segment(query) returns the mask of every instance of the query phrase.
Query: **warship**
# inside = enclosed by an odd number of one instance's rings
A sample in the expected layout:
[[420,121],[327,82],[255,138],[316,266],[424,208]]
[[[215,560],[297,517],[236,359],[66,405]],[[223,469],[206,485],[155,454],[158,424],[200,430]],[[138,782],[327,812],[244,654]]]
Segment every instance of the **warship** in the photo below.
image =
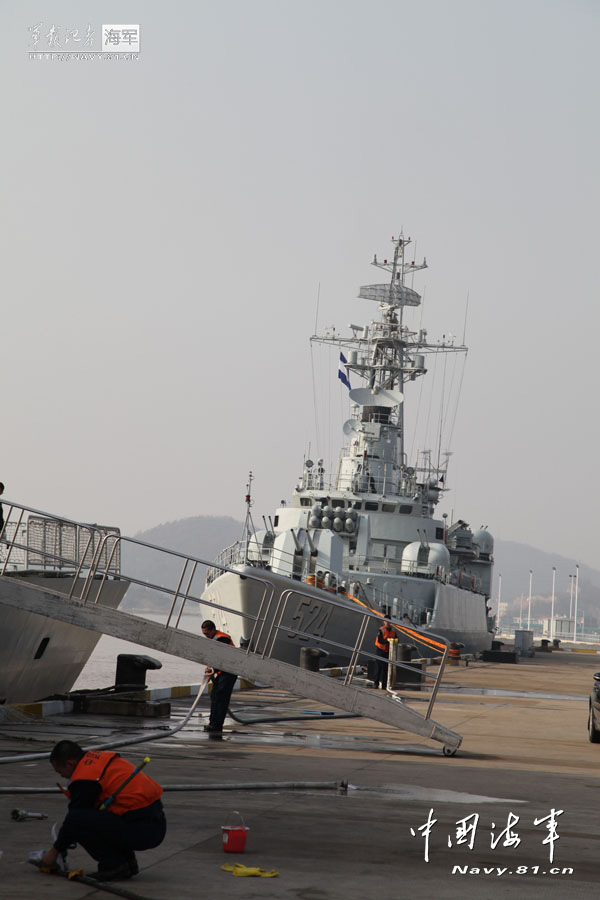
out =
[[[5,501],[5,520],[0,530],[0,596],[18,591],[19,585],[33,585],[58,594],[95,602],[102,590],[102,605],[117,609],[129,586],[129,581],[120,577],[119,528],[78,523]],[[15,607],[0,605],[1,615],[0,642],[0,704],[26,703],[65,693],[71,690],[100,638],[99,633]],[[93,562],[105,574],[90,576],[89,569]]]
[[[427,361],[442,354],[466,354],[467,347],[446,334],[441,341],[431,341],[426,330],[408,325],[409,313],[421,305],[421,296],[407,283],[428,264],[409,259],[410,238],[394,237],[390,260],[373,258],[372,265],[388,274],[388,281],[361,287],[358,296],[377,306],[376,318],[367,325],[350,325],[346,337],[333,329],[312,336],[311,342],[339,349],[339,379],[349,395],[351,414],[343,426],[344,441],[336,471],[329,477],[322,458],[304,460],[302,473],[290,499],[263,521],[265,528],[255,529],[252,519],[251,476],[246,494],[247,514],[242,539],[221,552],[214,564],[230,569],[208,568],[203,599],[224,608],[219,626],[230,633],[238,646],[259,649],[251,624],[262,606],[265,584],[286,602],[277,622],[277,639],[270,651],[275,657],[298,664],[301,647],[320,648],[334,665],[345,662],[336,645],[346,643],[348,617],[359,608],[370,610],[397,625],[401,643],[427,632],[463,646],[465,654],[490,649],[496,624],[490,609],[494,539],[485,527],[473,530],[465,520],[437,514],[437,507],[448,488],[449,452],[441,453],[441,439],[436,450],[418,451],[415,459],[408,459],[405,426],[405,394],[428,373]],[[371,617],[364,647],[370,650],[379,619]],[[243,575],[261,575],[261,583]]]

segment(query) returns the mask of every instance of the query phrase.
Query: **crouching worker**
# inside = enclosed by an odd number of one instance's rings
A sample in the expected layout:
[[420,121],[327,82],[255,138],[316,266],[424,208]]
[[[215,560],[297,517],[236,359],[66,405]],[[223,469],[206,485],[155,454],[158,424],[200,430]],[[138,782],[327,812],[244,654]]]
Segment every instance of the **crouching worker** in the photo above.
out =
[[89,876],[101,881],[123,880],[136,875],[139,870],[134,851],[156,847],[163,841],[166,831],[166,822],[161,801],[162,787],[117,753],[110,751],[85,751],[75,742],[64,740],[56,744],[51,753],[50,762],[56,772],[70,781],[68,792],[69,808],[53,847],[42,856],[41,866],[53,867],[59,854],[64,854],[70,844],[78,843],[98,862],[98,870]]

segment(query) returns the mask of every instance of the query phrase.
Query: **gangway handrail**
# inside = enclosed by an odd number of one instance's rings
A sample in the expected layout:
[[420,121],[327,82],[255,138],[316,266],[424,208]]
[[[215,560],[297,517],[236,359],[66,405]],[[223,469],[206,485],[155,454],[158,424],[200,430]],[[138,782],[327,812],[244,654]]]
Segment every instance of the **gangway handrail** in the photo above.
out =
[[[187,563],[192,562],[196,564],[208,565],[208,561],[199,557],[194,557],[172,549],[153,544],[134,538],[119,534],[120,535],[106,535],[105,537],[119,543],[127,542],[182,559]],[[257,617],[247,613],[243,613],[220,604],[197,597],[187,591],[180,595],[183,600],[175,627],[177,629],[184,603],[189,600],[199,604],[204,604],[216,609],[249,619],[257,619]],[[171,605],[171,610],[164,627],[168,629],[173,609],[177,599],[178,590],[155,584],[151,582],[126,574],[120,576],[129,582],[155,590],[160,594],[173,595],[174,599]],[[248,577],[260,583],[273,594],[274,588],[267,580],[254,575],[249,576],[234,569],[218,566],[222,571],[230,573],[242,578]],[[98,603],[106,575],[105,571],[93,604]]]
[[[275,592],[275,584],[257,574],[250,566],[241,571],[208,560],[115,532],[107,532],[100,526],[80,522],[15,503],[4,501],[10,509],[6,521],[15,508],[21,510],[17,531],[25,511],[48,519],[92,530],[98,533],[99,540],[91,561],[86,564],[87,548],[77,572],[88,570],[80,602],[86,604],[90,598],[92,584],[100,576],[101,582],[95,595],[94,605],[98,604],[117,546],[122,547],[124,542],[183,560],[184,564],[176,589],[157,585],[149,581],[122,573],[118,577],[165,595],[171,595],[172,599],[165,627],[169,627],[177,601],[181,597],[182,603],[174,628],[178,630],[184,604],[189,600],[254,622],[253,635],[260,624],[257,642],[261,642],[264,627],[269,618]],[[258,615],[244,613],[210,600],[196,597],[189,592],[198,563],[261,584],[263,592]],[[344,683],[349,684],[352,680],[360,655],[375,659],[379,658],[363,648],[369,620],[385,618],[383,614],[358,601],[356,609],[350,608],[329,591],[323,590],[318,602],[354,612],[361,618],[354,646],[342,644],[322,636],[320,640],[325,644],[349,651],[351,663]],[[261,655],[271,658],[278,632],[285,631],[309,639],[315,636],[298,628],[292,629],[282,623],[289,598],[294,595],[314,600],[314,593],[309,593],[305,582],[299,581],[279,594]],[[425,718],[429,719],[449,649],[448,642],[441,636],[421,632],[416,628],[394,624],[394,628],[428,644],[435,644],[444,651],[437,675],[423,674],[435,682],[429,706]],[[187,567],[191,562],[194,568],[185,590],[181,590]],[[36,552],[53,559],[60,559],[57,555],[36,548]],[[405,662],[390,660],[390,665],[411,669]],[[250,642],[245,649],[246,654],[255,653],[258,648]],[[2,543],[13,545],[7,539],[3,538]],[[112,548],[108,551],[108,541],[113,541]],[[5,574],[5,566],[0,574]],[[101,564],[104,555],[106,562]]]

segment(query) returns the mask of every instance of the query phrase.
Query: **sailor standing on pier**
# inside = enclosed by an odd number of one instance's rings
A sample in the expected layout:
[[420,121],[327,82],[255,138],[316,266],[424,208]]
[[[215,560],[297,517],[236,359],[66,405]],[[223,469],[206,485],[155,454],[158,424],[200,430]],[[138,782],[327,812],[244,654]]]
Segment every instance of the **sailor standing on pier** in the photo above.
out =
[[[206,672],[212,682],[210,715],[209,724],[204,727],[204,731],[218,735],[222,732],[223,725],[227,712],[233,688],[237,679],[237,675],[217,670],[211,667],[207,667]],[[216,629],[215,623],[209,619],[202,623],[201,628],[203,635],[209,639],[213,639],[234,646],[233,641],[229,635]]]
[[379,629],[375,640],[375,644],[377,651],[377,655],[382,658],[375,660],[374,667],[374,677],[373,684],[374,688],[379,688],[386,689],[387,685],[389,650],[389,642],[397,637],[396,631],[391,625],[390,621],[384,620],[383,624]]

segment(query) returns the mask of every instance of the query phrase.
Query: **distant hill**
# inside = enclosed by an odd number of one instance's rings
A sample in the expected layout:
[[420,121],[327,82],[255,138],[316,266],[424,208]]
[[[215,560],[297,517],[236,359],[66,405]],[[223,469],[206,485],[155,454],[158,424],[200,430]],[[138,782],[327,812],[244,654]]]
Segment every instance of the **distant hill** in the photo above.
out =
[[[556,567],[555,613],[566,614],[569,610],[569,574],[575,574],[576,561],[554,553],[545,552],[525,544],[497,539],[495,543],[494,592],[494,600],[497,599],[498,573],[502,573],[502,600],[518,608],[521,596],[528,597],[529,583],[529,570],[533,570],[532,593],[532,615],[549,615],[552,584],[552,566]],[[243,524],[231,517],[195,516],[162,524],[136,535],[139,540],[212,561],[221,550],[241,538]],[[126,544],[123,549],[123,570],[125,574],[137,576],[160,586],[177,584],[183,563],[175,557],[149,554],[141,548]],[[600,619],[600,571],[580,564],[578,609],[584,613],[591,626],[593,617]],[[152,593],[133,585],[126,596],[126,608],[141,604],[152,605]],[[205,567],[199,567],[193,582],[193,593],[199,595],[204,587]]]
[[[162,524],[134,535],[138,540],[187,555],[213,561],[220,551],[241,538],[243,527],[242,523],[230,517],[198,516]],[[126,543],[123,547],[122,572],[129,577],[137,577],[158,586],[177,587],[185,561],[176,556],[148,551],[142,547]],[[121,608],[125,610],[137,606],[151,608],[158,604],[157,593],[134,584],[129,589]],[[189,591],[198,597],[204,589],[206,566],[198,566]],[[191,571],[188,566],[183,581],[183,587],[186,588]]]
[[[577,561],[557,554],[540,550],[525,544],[509,541],[496,540],[494,551],[494,599],[497,599],[498,575],[502,573],[502,601],[512,603],[514,608],[520,605],[520,596],[528,598],[529,586],[529,573],[532,569],[532,616],[550,615],[552,585],[552,567],[556,567],[555,614],[569,614],[569,575],[575,575]],[[600,571],[579,563],[578,613],[585,613],[586,624],[593,625],[593,619],[600,623]]]

